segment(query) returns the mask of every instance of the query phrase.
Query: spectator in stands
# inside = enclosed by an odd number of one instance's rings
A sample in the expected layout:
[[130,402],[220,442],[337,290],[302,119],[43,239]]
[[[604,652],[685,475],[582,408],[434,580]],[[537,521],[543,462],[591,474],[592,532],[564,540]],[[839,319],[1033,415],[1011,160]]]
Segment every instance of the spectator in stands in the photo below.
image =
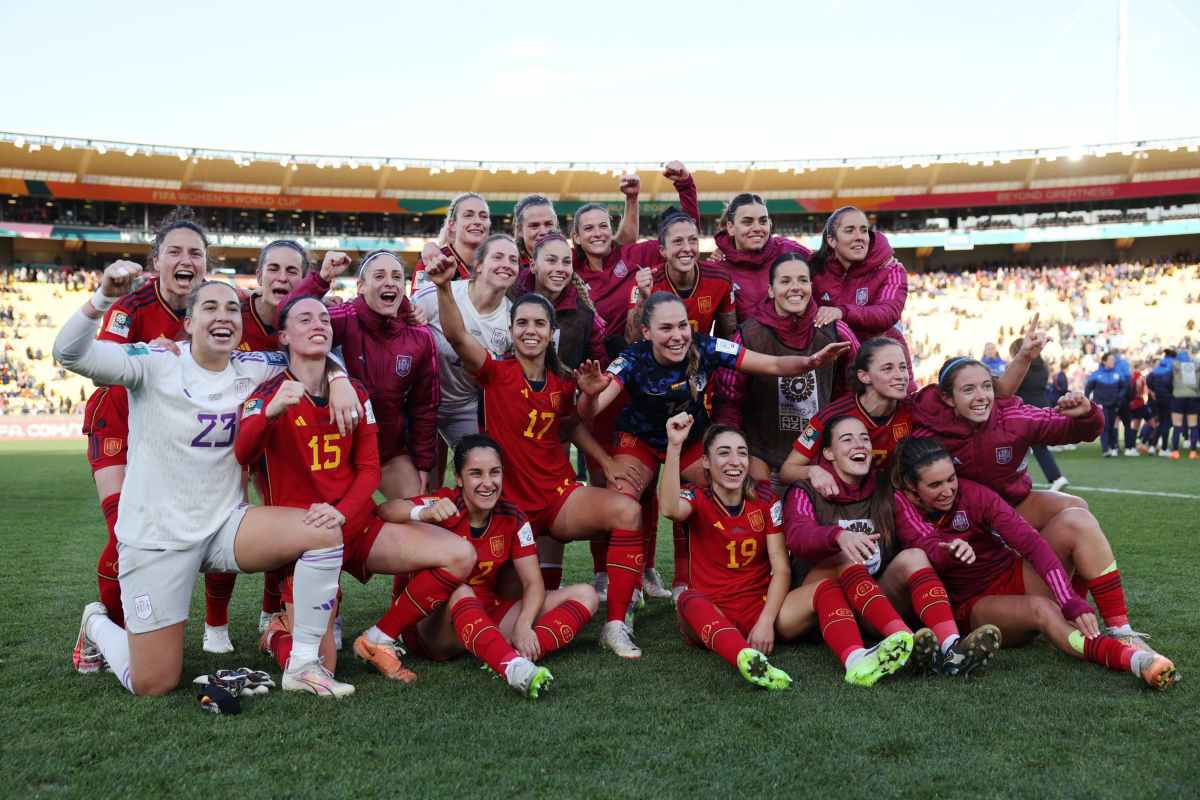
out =
[[[1016,393],[1026,404],[1037,407],[1053,407],[1057,402],[1057,397],[1051,402],[1047,402],[1050,383],[1049,368],[1040,354],[1031,360],[1026,374]],[[1053,455],[1045,444],[1034,444],[1031,449],[1049,484],[1050,491],[1060,491],[1070,483],[1059,468]],[[1024,337],[1017,337],[1010,345],[1010,357],[1015,359],[1024,343]]]
[[1101,435],[1101,444],[1103,457],[1116,457],[1119,453],[1116,429],[1116,422],[1121,406],[1128,401],[1129,383],[1116,368],[1116,355],[1110,352],[1105,354],[1100,367],[1089,377],[1085,389],[1087,397],[1102,408],[1104,415],[1104,428]]
[[1000,354],[997,345],[991,341],[985,344],[981,361],[993,375],[997,377],[1002,374],[1007,364]]

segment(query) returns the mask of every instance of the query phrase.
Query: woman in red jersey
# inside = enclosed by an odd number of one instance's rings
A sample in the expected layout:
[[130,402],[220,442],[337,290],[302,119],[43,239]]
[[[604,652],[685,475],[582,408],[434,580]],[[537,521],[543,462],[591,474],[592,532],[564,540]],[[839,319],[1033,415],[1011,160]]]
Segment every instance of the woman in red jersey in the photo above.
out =
[[[817,491],[808,480],[797,483],[784,498],[784,530],[792,561],[793,584],[810,586],[826,578],[839,581],[857,614],[878,634],[885,637],[902,630],[913,635],[912,665],[919,671],[965,676],[984,665],[1000,646],[1000,633],[994,626],[984,625],[961,638],[943,585],[920,548],[901,548],[895,534],[893,491],[888,475],[872,468],[872,441],[866,426],[855,416],[840,416],[832,419],[822,435],[822,454],[838,490],[830,495]],[[923,628],[913,634],[896,609],[920,619]]]
[[672,416],[665,426],[668,444],[658,496],[663,515],[675,521],[690,524],[692,552],[688,587],[676,598],[681,630],[690,643],[703,645],[733,665],[749,683],[771,690],[787,689],[793,681],[786,673],[772,666],[767,657],[773,652],[777,618],[789,588],[790,573],[786,549],[780,529],[779,504],[759,497],[750,484],[746,440],[737,430],[714,424],[704,433],[702,464],[709,480],[707,485],[680,487],[680,454],[694,421],[688,413]]
[[639,658],[641,654],[624,619],[634,589],[641,580],[643,557],[641,535],[637,529],[640,512],[637,502],[615,491],[581,485],[575,481],[575,473],[562,442],[569,441],[602,464],[610,483],[626,476],[575,416],[575,381],[561,368],[553,342],[555,323],[553,307],[540,295],[530,294],[516,300],[511,308],[513,357],[496,360],[468,334],[449,289],[450,268],[436,269],[429,269],[429,276],[438,286],[439,311],[445,336],[483,389],[483,431],[501,443],[506,469],[508,495],[528,517],[536,535],[549,535],[565,541],[610,534],[608,565],[610,580],[606,621],[600,643],[624,658]]
[[[416,677],[401,665],[393,644],[401,631],[431,611],[468,575],[474,564],[474,550],[457,538],[427,526],[385,523],[376,515],[372,496],[379,481],[380,465],[372,405],[363,386],[354,383],[366,417],[348,436],[328,421],[327,404],[328,388],[323,369],[334,338],[330,313],[316,298],[297,298],[284,305],[279,314],[280,344],[289,351],[289,369],[261,385],[245,403],[234,448],[239,463],[255,467],[262,477],[264,505],[307,509],[306,524],[341,529],[344,546],[343,570],[364,582],[374,573],[394,574],[416,571],[406,591],[371,631],[355,641],[355,653],[392,679],[410,682]],[[286,614],[274,617],[262,635],[261,647],[286,666],[290,652],[293,611],[285,582]],[[322,662],[332,674],[337,661],[331,635],[322,641]]]
[[450,202],[442,229],[436,242],[426,243],[422,256],[415,266],[411,281],[411,293],[414,294],[424,280],[426,258],[437,251],[454,260],[458,280],[468,280],[472,275],[477,250],[490,235],[491,229],[490,209],[485,199],[474,191],[457,194]]
[[713,255],[721,270],[728,274],[733,285],[737,318],[739,322],[745,319],[752,309],[767,296],[770,283],[768,273],[769,265],[785,252],[797,252],[807,258],[811,252],[806,247],[788,238],[771,234],[772,224],[765,201],[758,194],[742,193],[733,197],[718,220],[719,229],[714,238],[716,249]]
[[[1092,608],[1071,589],[1070,571],[1089,577],[1089,587],[1106,578],[1113,556],[1106,539],[1063,529],[1044,539],[997,494],[979,483],[958,478],[950,453],[936,440],[912,437],[901,444],[894,459],[893,482],[897,489],[897,533],[904,546],[922,548],[946,585],[959,622],[974,626],[996,624],[1007,646],[1023,643],[1040,632],[1066,654],[1120,671],[1130,671],[1157,689],[1166,689],[1179,678],[1172,662],[1143,644],[1133,645],[1102,632]],[[1125,601],[1119,582],[1092,591],[1102,614],[1118,601],[1122,609]]]
[[[477,554],[476,565],[466,582],[453,592],[447,604],[403,634],[405,643],[414,650],[441,661],[469,650],[520,693],[535,700],[554,678],[547,669],[533,663],[550,653],[569,645],[598,608],[598,599],[590,586],[578,584],[546,592],[539,572],[532,528],[519,508],[502,498],[504,473],[499,445],[485,434],[466,435],[454,452],[455,488],[443,488],[433,495],[386,502],[379,512],[386,519],[420,518],[448,529],[472,544]],[[496,593],[497,572],[511,561],[524,591],[518,599],[503,599]]]

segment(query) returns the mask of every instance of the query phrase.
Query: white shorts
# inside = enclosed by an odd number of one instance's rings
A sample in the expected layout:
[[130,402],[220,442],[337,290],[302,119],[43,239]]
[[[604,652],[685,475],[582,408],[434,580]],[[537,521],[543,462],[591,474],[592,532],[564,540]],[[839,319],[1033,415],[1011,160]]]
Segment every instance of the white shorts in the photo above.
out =
[[478,405],[471,405],[447,410],[443,409],[439,410],[438,425],[438,430],[450,449],[456,449],[462,438],[467,435],[479,433],[478,420]]
[[250,506],[243,504],[230,511],[215,534],[185,550],[145,549],[118,542],[118,569],[126,630],[134,635],[164,628],[187,620],[196,577],[199,572],[240,572],[233,551],[239,527]]

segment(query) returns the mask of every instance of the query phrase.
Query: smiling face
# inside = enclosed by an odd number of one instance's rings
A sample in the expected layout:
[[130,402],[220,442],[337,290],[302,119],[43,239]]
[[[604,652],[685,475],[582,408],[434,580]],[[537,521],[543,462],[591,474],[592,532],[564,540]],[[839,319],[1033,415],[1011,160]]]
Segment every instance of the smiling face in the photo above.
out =
[[382,254],[371,259],[364,274],[358,280],[358,291],[372,310],[386,316],[395,316],[398,312],[403,295],[405,280],[403,264],[392,254]]
[[284,327],[278,335],[281,346],[286,347],[293,356],[324,356],[329,353],[332,343],[332,329],[329,312],[322,302],[314,298],[307,298],[297,302],[289,308]]
[[684,303],[676,301],[665,301],[655,306],[650,316],[648,326],[642,326],[642,337],[651,343],[653,356],[662,364],[679,363],[685,360],[692,340],[692,331]]
[[881,347],[874,351],[866,370],[858,370],[856,374],[858,381],[869,391],[889,400],[902,400],[907,396],[909,383],[909,369],[902,349],[898,344]]
[[506,238],[498,238],[487,247],[486,252],[477,269],[476,279],[486,286],[505,292],[516,280],[519,270],[519,257],[516,245]]
[[928,510],[942,512],[949,511],[954,505],[958,488],[958,480],[953,463],[949,458],[942,458],[919,469],[916,486],[904,489],[906,496],[921,507]]
[[553,332],[549,317],[541,303],[527,302],[521,304],[513,309],[513,316],[510,332],[514,350],[519,356],[532,360],[540,359],[547,351]]
[[531,253],[538,237],[545,233],[558,230],[558,220],[551,205],[534,205],[525,209],[522,213],[518,232],[527,253]]
[[474,249],[487,238],[491,230],[491,221],[489,209],[485,201],[475,197],[466,197],[459,201],[455,209],[455,219],[448,222],[448,232],[450,242]]
[[205,279],[207,262],[206,257],[206,249],[203,239],[195,231],[185,228],[177,228],[167,233],[155,257],[155,268],[159,277],[159,284],[163,293],[178,301],[180,305],[192,287]]
[[665,233],[664,240],[660,247],[660,251],[667,264],[668,268],[676,272],[686,274],[690,273],[696,268],[700,253],[699,236],[696,224],[690,220],[681,220],[671,224]]
[[241,303],[236,291],[228,284],[213,282],[202,287],[196,296],[195,301],[184,321],[184,327],[191,340],[192,351],[198,359],[217,354],[227,355],[236,349],[241,340],[242,330]]
[[702,458],[702,465],[708,473],[713,484],[730,493],[743,493],[749,466],[749,453],[745,438],[737,431],[725,431],[715,436],[710,442]]
[[611,249],[613,237],[612,227],[608,212],[600,209],[592,209],[580,215],[576,221],[573,235],[573,239],[587,254],[601,257],[607,255]]
[[953,393],[951,397],[942,396],[944,401],[953,408],[958,416],[974,424],[982,424],[988,420],[994,403],[994,388],[992,375],[985,367],[971,364],[960,368],[953,377]]
[[500,499],[503,480],[503,472],[499,454],[491,447],[474,447],[466,455],[461,472],[456,476],[468,510],[479,513],[487,513],[493,510]]
[[263,301],[271,308],[277,308],[300,281],[303,276],[305,266],[301,254],[291,247],[285,246],[274,246],[265,253],[256,275],[262,294]]
[[574,273],[572,250],[567,241],[554,239],[541,245],[538,249],[532,267],[536,290],[547,294],[552,297],[557,297],[570,282]]
[[767,294],[774,300],[776,312],[783,316],[803,313],[810,303],[812,290],[809,266],[802,261],[792,260],[778,264],[775,273]]
[[766,205],[751,202],[738,207],[730,220],[726,222],[726,232],[733,238],[736,249],[740,251],[757,251],[762,250],[770,236],[771,224]]
[[869,433],[860,419],[847,417],[838,421],[829,432],[830,444],[822,450],[823,458],[833,465],[835,470],[844,482],[857,484],[870,472],[871,466],[872,446]]
[[848,265],[861,262],[866,258],[869,246],[869,227],[867,218],[861,211],[851,210],[842,214],[838,219],[832,233],[826,240],[836,257],[844,264]]

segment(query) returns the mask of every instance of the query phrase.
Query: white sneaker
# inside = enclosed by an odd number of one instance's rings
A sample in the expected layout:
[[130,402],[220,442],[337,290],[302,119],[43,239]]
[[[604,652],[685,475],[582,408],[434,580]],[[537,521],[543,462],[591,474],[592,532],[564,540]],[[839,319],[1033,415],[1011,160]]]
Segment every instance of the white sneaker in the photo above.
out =
[[680,595],[689,587],[685,584],[672,586],[671,595],[673,604],[677,606]]
[[92,674],[100,672],[106,667],[105,660],[97,645],[88,637],[86,632],[88,623],[91,617],[98,615],[107,617],[108,613],[106,607],[98,601],[87,604],[83,610],[79,632],[72,653],[72,665],[75,671],[81,674]]
[[610,650],[619,657],[630,659],[640,658],[642,652],[632,638],[632,629],[621,620],[610,620],[604,624],[600,639],[601,647]]
[[225,654],[234,652],[234,646],[230,639],[228,625],[214,627],[206,624],[202,642],[202,648],[204,652],[216,654]]
[[1069,481],[1064,475],[1060,475],[1060,477],[1056,479],[1050,484],[1049,489],[1056,492],[1060,491],[1065,487],[1069,485]]
[[1136,457],[1140,455],[1139,451],[1135,448],[1126,448],[1124,451],[1124,455],[1130,457]]
[[553,676],[547,668],[539,666],[533,662],[523,657],[519,657],[509,662],[506,668],[505,678],[509,686],[523,696],[536,700],[544,689],[549,689],[554,680]]
[[639,588],[634,590],[625,617],[625,624],[628,628],[632,629],[636,613],[645,607],[645,597],[642,589]]
[[270,612],[260,611],[260,620],[258,626],[258,630],[260,634],[264,632],[269,624],[274,614]]
[[336,650],[340,652],[343,648],[342,625],[342,618],[340,614],[335,618],[333,630],[333,642]]
[[1165,448],[1160,450],[1157,454],[1160,458],[1161,457],[1170,459],[1171,452],[1169,449]]
[[594,574],[593,587],[597,594],[600,602],[607,603],[608,577],[606,572],[599,572]]
[[663,599],[671,597],[671,591],[665,587],[660,574],[656,568],[651,567],[645,570],[643,577],[642,588],[645,595],[652,598]]
[[1147,449],[1147,455],[1157,455],[1157,450],[1156,446],[1150,445]]
[[353,685],[337,681],[331,672],[316,660],[293,669],[290,661],[282,676],[281,687],[283,691],[306,692],[320,696],[329,696],[340,698],[352,695],[355,690]]

